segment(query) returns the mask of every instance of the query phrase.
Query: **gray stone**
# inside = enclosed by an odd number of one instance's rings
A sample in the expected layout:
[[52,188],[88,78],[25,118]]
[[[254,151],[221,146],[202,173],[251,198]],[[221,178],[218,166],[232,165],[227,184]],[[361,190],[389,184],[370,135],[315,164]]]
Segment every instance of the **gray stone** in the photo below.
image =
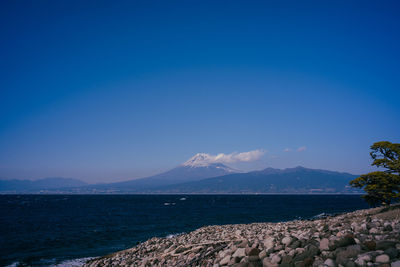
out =
[[231,257],[230,262],[227,264],[230,266],[236,263],[239,263],[241,259],[242,258],[236,257]]
[[284,246],[289,246],[291,244],[292,240],[292,238],[290,237],[284,237],[281,242],[282,242],[282,244],[286,245]]
[[247,266],[248,267],[262,267],[262,265],[261,261],[256,261],[258,262],[249,262]]
[[396,261],[391,263],[391,267],[400,267],[400,260],[398,261]]
[[293,242],[289,247],[293,249],[295,249],[301,246],[301,242],[298,240],[297,240]]
[[329,240],[327,238],[323,238],[320,242],[319,247],[320,250],[329,250]]
[[295,262],[302,261],[306,259],[307,258],[312,258],[318,254],[319,252],[319,250],[316,246],[312,245],[308,245],[303,253],[296,255],[294,259]]
[[246,248],[248,244],[248,241],[247,240],[243,240],[237,244],[237,247],[240,248]]
[[376,228],[371,228],[369,231],[370,234],[375,234],[379,233],[379,230]]
[[326,260],[325,260],[324,264],[329,267],[335,267],[337,266],[334,260],[333,260],[329,258]]
[[350,258],[356,258],[357,256],[361,251],[361,247],[358,245],[347,246],[346,250],[340,251],[337,253],[336,258],[336,263],[339,264],[346,265],[346,264]]
[[356,264],[352,261],[351,260],[349,261],[345,264],[345,267],[356,267]]
[[267,252],[264,250],[263,250],[258,254],[260,255],[258,255],[260,259],[262,259],[266,257],[267,256]]
[[276,263],[272,263],[270,259],[268,258],[264,258],[262,261],[262,266],[265,267],[278,267],[278,264]]
[[383,240],[382,241],[378,241],[376,244],[376,250],[385,250],[391,247],[395,247],[396,246],[396,242],[395,241]]
[[367,262],[371,261],[371,256],[367,254],[360,254],[362,255],[358,255],[358,257],[355,261],[356,264],[362,266],[366,265]]
[[245,252],[245,248],[238,248],[232,256],[233,257],[237,257],[242,258],[246,256]]
[[393,229],[391,225],[389,224],[386,225],[386,227],[385,225],[383,230],[385,231],[389,231],[387,232],[393,231]]
[[349,246],[350,245],[356,244],[356,243],[353,237],[349,235],[347,235],[334,242],[334,248],[345,247]]
[[264,243],[264,246],[266,250],[268,250],[274,247],[275,246],[275,242],[274,238],[270,237],[266,239],[265,239],[263,243]]
[[257,255],[251,255],[253,256],[248,256],[248,261],[251,262],[255,262],[260,260],[259,256]]
[[220,265],[227,265],[230,261],[231,257],[232,256],[228,255],[226,256],[220,261]]
[[392,247],[387,249],[383,252],[386,254],[391,258],[389,259],[393,259],[397,258],[398,254],[398,250]]
[[271,262],[274,263],[280,263],[281,261],[281,257],[279,255],[275,255],[271,258]]
[[251,248],[250,250],[246,251],[248,256],[255,256],[259,257],[258,256],[260,252],[261,251],[257,248]]
[[380,263],[386,263],[390,262],[390,257],[388,255],[384,254],[380,255],[375,258],[375,262]]
[[293,259],[293,257],[289,255],[286,255],[282,257],[281,266],[282,264],[291,263]]

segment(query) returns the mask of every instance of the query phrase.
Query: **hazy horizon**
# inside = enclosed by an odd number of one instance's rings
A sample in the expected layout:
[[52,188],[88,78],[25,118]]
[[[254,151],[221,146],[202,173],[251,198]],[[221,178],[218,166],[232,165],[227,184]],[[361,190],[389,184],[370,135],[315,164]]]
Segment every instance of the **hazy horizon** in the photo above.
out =
[[226,2],[204,1],[149,2],[121,1],[117,4],[109,1],[2,1],[0,11],[2,48],[0,52],[0,164],[0,179],[37,179],[47,177],[72,177],[91,183],[120,181],[149,176],[174,168],[198,153],[206,153],[216,160],[225,160],[227,165],[247,171],[268,168],[285,168],[297,166],[360,174],[372,171],[369,147],[376,141],[400,142],[400,77],[398,73],[400,58],[400,3],[390,0],[383,4],[375,1],[301,1]]

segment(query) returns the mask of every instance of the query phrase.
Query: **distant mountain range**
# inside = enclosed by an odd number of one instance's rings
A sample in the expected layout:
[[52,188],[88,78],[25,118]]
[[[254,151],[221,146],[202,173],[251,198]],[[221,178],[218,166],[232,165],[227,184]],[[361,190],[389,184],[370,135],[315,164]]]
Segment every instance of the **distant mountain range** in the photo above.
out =
[[354,193],[360,191],[352,189],[349,185],[349,181],[358,176],[347,173],[344,173],[322,170],[304,168],[299,166],[295,168],[279,169],[268,168],[264,170],[245,173],[238,173],[215,177],[192,182],[188,182],[174,185],[162,186],[156,188],[152,188],[151,192],[160,193],[286,193],[291,194],[324,193]]
[[45,191],[51,191],[57,189],[62,189],[79,187],[88,185],[84,182],[73,178],[51,177],[53,178],[46,178],[33,181],[29,180],[0,180],[0,192],[17,193],[27,193]]
[[35,181],[19,180],[0,180],[0,193],[83,193],[87,194],[110,193],[159,193],[163,194],[184,193],[196,193],[200,194],[219,193],[285,193],[290,194],[329,193],[358,193],[361,192],[350,187],[348,182],[358,176],[351,174],[331,171],[312,169],[301,167],[282,169],[268,168],[260,171],[242,172],[231,168],[221,163],[210,163],[205,160],[204,154],[199,153],[176,168],[160,174],[144,178],[114,183],[90,185],[78,180],[69,178],[48,178]]

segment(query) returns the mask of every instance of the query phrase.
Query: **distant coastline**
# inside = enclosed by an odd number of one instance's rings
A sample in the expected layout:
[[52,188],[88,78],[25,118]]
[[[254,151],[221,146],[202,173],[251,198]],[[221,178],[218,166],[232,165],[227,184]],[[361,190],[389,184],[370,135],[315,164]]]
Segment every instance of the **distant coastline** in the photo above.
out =
[[243,172],[237,172],[221,164],[210,164],[197,166],[181,165],[171,170],[154,176],[122,182],[103,184],[89,185],[75,179],[67,178],[49,178],[36,181],[0,180],[0,193],[27,193],[70,194],[346,194],[361,193],[361,191],[350,187],[349,182],[358,176],[347,173],[305,168],[300,166],[294,168],[280,169],[267,168],[259,171]]

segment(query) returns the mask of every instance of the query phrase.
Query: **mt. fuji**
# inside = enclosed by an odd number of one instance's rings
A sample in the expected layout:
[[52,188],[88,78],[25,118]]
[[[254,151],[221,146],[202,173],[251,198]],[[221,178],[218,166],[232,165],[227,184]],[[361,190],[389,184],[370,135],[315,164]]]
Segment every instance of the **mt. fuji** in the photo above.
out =
[[187,161],[180,165],[166,172],[152,176],[138,179],[115,183],[103,184],[88,186],[87,189],[116,191],[121,192],[140,192],[147,189],[155,187],[178,184],[183,183],[197,181],[208,178],[243,172],[242,171],[231,168],[221,163],[212,162],[208,155],[203,153],[198,153]]

